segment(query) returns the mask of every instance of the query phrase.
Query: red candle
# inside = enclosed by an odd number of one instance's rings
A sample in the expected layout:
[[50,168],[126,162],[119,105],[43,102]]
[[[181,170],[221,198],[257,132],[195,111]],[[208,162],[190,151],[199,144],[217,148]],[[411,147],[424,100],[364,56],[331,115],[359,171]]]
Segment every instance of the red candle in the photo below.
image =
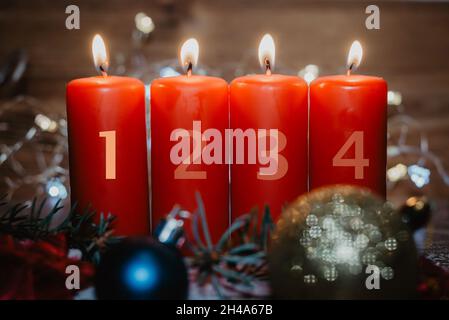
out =
[[[192,75],[192,67],[196,64],[198,57],[198,44],[195,39],[190,39],[184,43],[181,52],[181,64],[186,67],[186,75],[153,80],[151,87],[151,155],[152,168],[151,172],[152,194],[152,226],[153,230],[162,218],[176,205],[192,212],[197,208],[195,193],[199,192],[204,203],[209,228],[213,242],[217,241],[226,230],[229,224],[229,167],[226,163],[224,142],[225,130],[228,126],[228,85],[223,79],[205,76]],[[189,224],[186,230],[191,230]]]
[[89,205],[97,212],[97,216],[110,213],[117,217],[115,224],[115,234],[124,235],[143,235],[149,233],[149,203],[145,115],[145,87],[138,79],[110,76],[106,76],[107,62],[106,50],[100,36],[95,36],[93,43],[93,52],[96,65],[102,72],[102,76],[72,80],[68,85],[66,93],[69,142],[70,179],[72,203],[77,202],[80,213]]
[[323,77],[316,80],[310,85],[310,185],[312,189],[326,185],[337,184],[347,184],[356,185],[368,188],[383,197],[386,196],[386,148],[387,124],[387,85],[383,78],[350,74],[359,65],[362,55],[362,50],[360,43],[356,41],[352,45],[348,58],[348,75],[342,75]]
[[[274,220],[278,217],[284,205],[293,200],[301,194],[307,191],[307,103],[307,83],[298,77],[275,74],[270,74],[273,67],[275,49],[272,37],[266,34],[259,45],[259,59],[266,72],[262,75],[253,75],[237,78],[230,84],[230,97],[231,127],[235,138],[239,129],[246,133],[244,151],[239,146],[238,138],[234,139],[234,155],[231,167],[231,210],[233,218],[249,212],[253,208],[257,207],[261,213],[265,205],[269,206]],[[253,149],[256,144],[257,152]]]

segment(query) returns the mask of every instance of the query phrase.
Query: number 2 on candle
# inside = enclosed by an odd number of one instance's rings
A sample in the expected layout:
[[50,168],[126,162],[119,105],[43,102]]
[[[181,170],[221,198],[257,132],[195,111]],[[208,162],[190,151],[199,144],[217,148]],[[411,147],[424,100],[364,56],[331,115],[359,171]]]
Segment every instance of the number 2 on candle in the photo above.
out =
[[[355,179],[364,179],[364,166],[369,167],[369,159],[363,159],[363,151],[364,131],[356,131],[352,133],[352,134],[336,154],[333,159],[333,166],[354,167],[355,169]],[[355,150],[355,158],[351,159],[343,158],[344,156],[354,143]]]
[[116,131],[114,130],[112,131],[103,131],[99,132],[99,137],[105,138],[105,179],[110,180],[116,179]]
[[[200,147],[197,143],[193,138],[193,151],[182,163],[177,166],[174,172],[174,179],[189,179],[194,180],[194,179],[198,180],[207,179],[207,171],[194,171],[196,170],[189,171],[188,169],[190,165],[195,164],[198,160],[201,161],[201,152],[204,147],[205,143],[203,140]],[[189,129],[189,136],[187,137],[193,136],[193,131]],[[199,153],[198,151],[199,148]]]

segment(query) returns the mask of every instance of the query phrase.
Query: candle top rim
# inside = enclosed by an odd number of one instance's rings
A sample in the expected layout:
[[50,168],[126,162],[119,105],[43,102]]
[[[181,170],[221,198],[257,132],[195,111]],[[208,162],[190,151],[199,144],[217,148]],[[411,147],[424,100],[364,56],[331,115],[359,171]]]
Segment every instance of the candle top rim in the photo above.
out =
[[269,84],[273,85],[294,84],[302,84],[307,85],[304,79],[297,76],[292,75],[274,74],[269,75],[263,74],[251,74],[235,78],[230,85],[239,83],[248,84]]
[[312,81],[310,85],[315,85],[325,83],[330,83],[343,84],[347,86],[353,86],[368,85],[374,83],[387,83],[382,77],[365,75],[352,74],[350,75],[337,75],[323,76],[316,79]]
[[199,84],[204,85],[219,85],[223,84],[227,85],[227,83],[224,79],[217,77],[212,76],[200,75],[193,74],[189,76],[185,75],[181,75],[168,77],[163,77],[155,79],[152,81],[151,85],[170,85],[174,84],[181,85],[190,85],[194,86]]
[[131,77],[119,76],[109,76],[109,75],[105,77],[103,76],[94,76],[82,78],[75,79],[70,81],[66,86],[87,86],[106,87],[110,88],[119,87],[123,87],[124,85],[131,86],[142,86],[144,85],[142,81],[136,78]]

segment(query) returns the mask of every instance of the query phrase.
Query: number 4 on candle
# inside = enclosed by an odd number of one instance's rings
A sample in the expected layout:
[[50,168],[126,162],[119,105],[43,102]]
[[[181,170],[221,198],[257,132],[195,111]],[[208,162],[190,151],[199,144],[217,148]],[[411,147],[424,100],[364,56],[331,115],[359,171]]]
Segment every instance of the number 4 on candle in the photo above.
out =
[[[333,158],[333,166],[354,167],[355,169],[355,179],[364,179],[364,166],[369,167],[369,159],[363,159],[363,151],[364,131],[354,131],[348,139]],[[344,156],[354,143],[355,149],[355,158],[351,159],[343,158]]]
[[107,180],[116,179],[116,131],[115,130],[111,131],[103,131],[99,132],[99,137],[105,138],[105,173],[105,177]]

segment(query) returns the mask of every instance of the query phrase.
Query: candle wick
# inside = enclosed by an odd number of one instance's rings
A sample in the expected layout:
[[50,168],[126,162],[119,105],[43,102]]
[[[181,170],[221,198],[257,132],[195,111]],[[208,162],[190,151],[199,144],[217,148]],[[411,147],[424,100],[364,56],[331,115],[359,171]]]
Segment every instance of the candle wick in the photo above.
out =
[[353,68],[354,67],[354,63],[351,63],[347,71],[347,76],[350,76]]
[[266,75],[270,76],[272,74],[271,69],[271,64],[269,60],[270,59],[265,58],[265,63]]
[[189,78],[192,74],[193,65],[192,62],[190,62],[188,64],[187,71],[187,75]]
[[103,66],[104,65],[100,64],[99,69],[101,73],[101,74],[103,77],[107,77],[107,72]]

